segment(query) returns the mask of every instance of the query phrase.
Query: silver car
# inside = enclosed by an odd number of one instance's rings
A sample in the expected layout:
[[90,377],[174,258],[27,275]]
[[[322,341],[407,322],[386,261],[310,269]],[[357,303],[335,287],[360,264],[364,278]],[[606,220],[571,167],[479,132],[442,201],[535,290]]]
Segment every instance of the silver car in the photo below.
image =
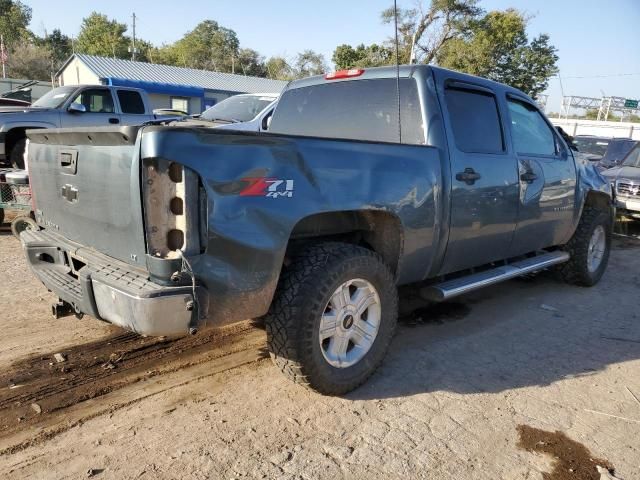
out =
[[610,181],[615,194],[617,210],[619,214],[636,219],[640,219],[640,144],[638,144],[626,156],[621,165],[601,172],[604,177]]
[[267,130],[269,126],[270,120],[278,98],[278,94],[270,93],[260,93],[258,94],[241,94],[230,97],[211,107],[204,111],[195,121],[205,121],[208,123],[214,123],[216,128],[244,131],[253,131],[258,132]]

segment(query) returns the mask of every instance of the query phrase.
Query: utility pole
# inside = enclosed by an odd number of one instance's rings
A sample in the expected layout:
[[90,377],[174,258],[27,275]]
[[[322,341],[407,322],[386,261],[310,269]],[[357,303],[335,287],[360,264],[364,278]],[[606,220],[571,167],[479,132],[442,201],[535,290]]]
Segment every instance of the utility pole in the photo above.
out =
[[132,15],[132,48],[131,46],[132,60],[135,61],[136,59],[136,16],[135,11]]
[[4,39],[3,35],[0,34],[0,62],[2,66],[2,79],[6,78],[6,70],[5,63],[7,60],[7,54],[5,50]]

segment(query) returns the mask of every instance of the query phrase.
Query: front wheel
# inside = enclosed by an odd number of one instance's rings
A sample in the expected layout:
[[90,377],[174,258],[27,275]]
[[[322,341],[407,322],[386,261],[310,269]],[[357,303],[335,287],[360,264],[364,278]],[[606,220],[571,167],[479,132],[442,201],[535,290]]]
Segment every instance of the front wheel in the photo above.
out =
[[347,393],[365,382],[383,360],[394,333],[397,320],[398,299],[393,275],[377,254],[359,246],[339,243],[326,243],[307,247],[294,256],[290,265],[282,273],[277,292],[266,320],[269,349],[273,360],[283,373],[296,382],[324,394],[337,395]]
[[14,145],[8,155],[9,160],[12,167],[21,170],[25,168],[25,163],[26,139],[19,139]]
[[609,213],[589,206],[585,206],[580,222],[573,236],[564,249],[571,255],[570,260],[559,267],[559,271],[566,282],[582,286],[593,286],[599,281],[607,267],[610,252],[612,227],[612,219]]

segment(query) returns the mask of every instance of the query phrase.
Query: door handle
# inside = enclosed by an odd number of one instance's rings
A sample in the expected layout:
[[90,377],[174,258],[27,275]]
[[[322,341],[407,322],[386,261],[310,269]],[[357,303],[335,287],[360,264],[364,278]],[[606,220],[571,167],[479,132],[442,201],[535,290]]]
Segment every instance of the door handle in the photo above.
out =
[[109,123],[112,124],[119,124],[120,122],[121,121],[117,118],[111,117],[113,118],[109,118]]
[[465,182],[467,185],[471,185],[475,183],[475,181],[481,178],[480,174],[474,171],[474,169],[468,167],[462,172],[458,172],[456,175],[456,180]]
[[531,183],[539,177],[533,172],[531,171],[526,171],[520,175],[520,180],[526,183]]

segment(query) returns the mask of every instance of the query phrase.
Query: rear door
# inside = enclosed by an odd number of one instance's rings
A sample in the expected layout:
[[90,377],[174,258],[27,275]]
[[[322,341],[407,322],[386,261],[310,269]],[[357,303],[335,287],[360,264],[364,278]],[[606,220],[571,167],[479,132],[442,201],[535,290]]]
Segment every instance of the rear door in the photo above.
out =
[[149,119],[151,115],[147,115],[144,101],[140,92],[135,90],[117,89],[116,94],[120,109],[121,114],[120,121],[122,125],[139,125]]
[[71,102],[81,104],[87,109],[84,113],[76,113],[68,112],[62,116],[61,124],[63,128],[72,127],[95,126],[103,126],[116,125],[120,123],[120,116],[117,112],[116,106],[111,92],[108,88],[96,87],[92,87],[81,90]]
[[497,99],[496,92],[485,86],[445,76],[450,73],[436,73],[439,95],[443,109],[450,155],[451,171],[451,183],[450,230],[448,243],[441,274],[477,266],[507,257],[509,252],[516,223],[519,187],[516,156],[507,148],[502,120],[505,116]]
[[556,131],[534,104],[524,97],[508,94],[507,100],[511,138],[518,160],[520,191],[518,222],[510,255],[516,255],[559,244],[565,241],[573,226],[576,192],[576,171],[572,155]]

